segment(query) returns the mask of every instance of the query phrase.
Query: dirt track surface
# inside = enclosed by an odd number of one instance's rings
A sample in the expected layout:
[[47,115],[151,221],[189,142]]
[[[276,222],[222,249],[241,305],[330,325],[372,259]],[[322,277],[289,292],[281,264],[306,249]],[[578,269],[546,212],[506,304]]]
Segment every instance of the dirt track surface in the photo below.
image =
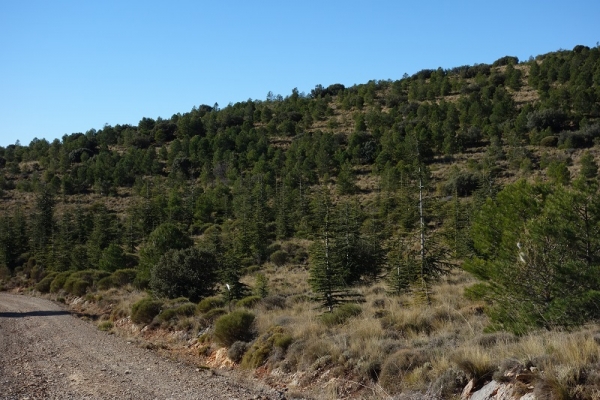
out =
[[44,299],[0,293],[0,399],[229,399],[284,399],[279,393],[269,389],[260,390],[246,388],[232,378],[159,357],[151,351],[139,348],[122,339],[97,330],[94,326],[71,315],[61,306]]

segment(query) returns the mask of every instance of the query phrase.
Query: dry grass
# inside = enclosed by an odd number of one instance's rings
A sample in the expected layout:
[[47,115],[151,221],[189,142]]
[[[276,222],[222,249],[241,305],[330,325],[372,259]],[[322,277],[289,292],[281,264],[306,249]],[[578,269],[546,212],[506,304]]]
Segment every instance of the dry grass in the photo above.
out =
[[[597,366],[600,361],[600,326],[589,326],[572,332],[542,331],[520,337],[504,332],[485,333],[488,322],[480,304],[463,298],[463,290],[475,281],[460,269],[450,274],[432,287],[432,305],[426,305],[414,295],[390,297],[383,282],[358,288],[365,301],[360,304],[361,312],[337,324],[324,323],[321,312],[311,300],[307,282],[308,272],[304,265],[267,265],[262,271],[268,279],[269,294],[277,304],[277,308],[260,303],[252,308],[256,316],[254,327],[256,342],[248,343],[247,350],[253,349],[245,365],[257,366],[263,379],[286,385],[292,390],[315,393],[315,398],[335,399],[361,396],[365,398],[389,398],[400,395],[409,398],[429,395],[439,398],[450,398],[459,394],[469,378],[482,384],[493,376],[503,380],[502,374],[515,364],[532,374],[531,383],[540,396],[591,398],[600,391],[600,373]],[[154,333],[143,332],[145,340],[155,340],[174,349],[187,348],[190,339],[204,332],[202,346],[208,348],[202,354],[210,355],[216,345],[210,342],[211,322],[202,320],[202,316],[189,316],[172,325],[152,327]],[[131,329],[122,334],[121,320],[130,314],[131,305],[146,295],[130,288],[112,289],[95,296],[96,304],[113,311],[100,320],[113,323],[112,332],[125,335],[143,334]],[[254,275],[243,278],[250,285],[255,284]],[[527,384],[522,389],[531,391]]]

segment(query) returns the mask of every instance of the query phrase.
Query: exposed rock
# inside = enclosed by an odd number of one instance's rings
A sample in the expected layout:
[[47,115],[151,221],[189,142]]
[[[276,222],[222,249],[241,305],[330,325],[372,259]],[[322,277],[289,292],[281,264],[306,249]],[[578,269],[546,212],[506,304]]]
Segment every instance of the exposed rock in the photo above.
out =
[[515,394],[515,386],[514,382],[502,383],[493,380],[487,383],[481,388],[479,390],[473,391],[474,384],[474,380],[471,380],[464,389],[461,395],[461,400],[536,400],[535,394],[531,392],[523,395]]

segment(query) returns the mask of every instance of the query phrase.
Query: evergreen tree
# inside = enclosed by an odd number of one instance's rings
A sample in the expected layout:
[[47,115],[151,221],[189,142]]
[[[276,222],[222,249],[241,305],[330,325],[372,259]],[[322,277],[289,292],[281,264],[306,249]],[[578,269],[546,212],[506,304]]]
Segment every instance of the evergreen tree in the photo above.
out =
[[351,300],[356,300],[360,298],[357,294],[350,291],[346,283],[345,278],[346,272],[344,266],[339,259],[335,257],[334,248],[335,232],[333,228],[334,208],[329,192],[329,188],[322,186],[317,196],[316,203],[317,210],[314,215],[318,215],[321,222],[320,228],[316,236],[316,239],[310,249],[310,272],[309,283],[316,294],[316,298],[322,307],[332,312],[334,307],[344,302]]
[[410,247],[407,238],[399,235],[390,241],[387,255],[388,267],[387,281],[390,293],[394,295],[400,295],[408,292],[412,284],[417,281],[418,267],[418,253],[415,249]]
[[156,228],[148,237],[140,249],[140,262],[138,274],[136,278],[138,285],[145,286],[148,282],[150,278],[150,272],[164,254],[169,250],[178,250],[185,249],[193,245],[192,239],[175,225],[170,223],[163,223]]
[[350,162],[346,161],[342,166],[337,178],[337,192],[341,195],[345,195],[354,194],[358,189],[355,183],[355,176]]
[[27,251],[28,247],[28,241],[26,219],[19,209],[11,216],[6,213],[0,216],[0,265],[4,265],[12,272],[18,265],[21,255]]
[[54,218],[55,199],[51,192],[46,186],[42,186],[36,197],[36,205],[34,213],[32,217],[31,232],[32,248],[37,259],[43,264],[47,266],[50,260],[51,243],[55,225]]
[[488,201],[476,218],[473,227],[473,237],[477,256],[465,264],[465,268],[484,281],[474,293],[481,293],[492,303],[488,313],[499,326],[517,332],[524,332],[532,328],[576,325],[600,317],[600,279],[596,271],[600,258],[600,202],[596,189],[569,189],[563,186],[550,187],[519,182],[508,186],[499,193],[495,201]]

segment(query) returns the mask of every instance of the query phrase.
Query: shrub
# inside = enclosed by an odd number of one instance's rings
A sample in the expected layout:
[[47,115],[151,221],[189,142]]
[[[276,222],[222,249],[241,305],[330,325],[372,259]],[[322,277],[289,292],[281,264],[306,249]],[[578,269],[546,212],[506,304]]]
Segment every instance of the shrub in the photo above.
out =
[[98,329],[102,331],[110,331],[113,327],[113,323],[109,321],[103,321],[105,322],[101,322],[98,326]]
[[176,314],[180,316],[184,316],[188,317],[194,315],[196,311],[196,305],[192,303],[186,303],[181,305],[175,309]]
[[96,285],[97,289],[102,290],[106,290],[114,286],[114,281],[112,276],[108,276],[99,280]]
[[52,293],[56,293],[62,289],[69,276],[72,274],[68,271],[57,274],[50,285],[50,292]]
[[255,279],[255,286],[253,289],[254,294],[261,297],[261,298],[265,298],[268,294],[268,281],[265,275],[261,273],[257,273]]
[[273,342],[274,346],[278,347],[286,351],[293,341],[293,337],[292,336],[288,334],[283,333],[281,334],[274,335],[274,340]]
[[349,304],[344,304],[332,312],[321,315],[321,320],[325,325],[329,327],[342,324],[346,322],[349,318],[360,315],[362,313],[362,309],[358,304],[347,303]]
[[215,325],[214,336],[218,343],[224,346],[230,346],[237,341],[248,341],[252,336],[252,332],[251,328],[255,318],[254,314],[249,312],[239,310],[223,316],[216,320]]
[[278,250],[271,254],[270,259],[275,265],[280,266],[284,265],[287,261],[288,257],[288,253],[286,251],[282,250]]
[[227,314],[227,310],[223,308],[217,308],[209,310],[207,313],[206,312],[203,316],[204,319],[208,321],[213,321],[222,316]]
[[240,341],[235,341],[228,350],[227,354],[230,359],[235,362],[238,363],[241,361],[248,348],[248,344],[246,342]]
[[186,297],[195,302],[202,298],[210,295],[214,293],[217,280],[217,271],[218,263],[213,253],[193,247],[181,250],[169,250],[151,270],[150,287],[158,294],[171,298],[176,298],[182,296]]
[[156,301],[150,298],[145,298],[132,305],[131,317],[132,322],[139,324],[142,323],[149,324],[159,313],[163,304],[159,301]]
[[101,257],[99,261],[99,268],[103,270],[113,272],[120,269],[124,268],[126,265],[126,257],[124,252],[122,248],[117,244],[111,243],[107,248],[103,250]]
[[176,318],[177,314],[175,309],[165,309],[160,312],[156,317],[156,318],[160,323],[164,323],[172,320]]
[[134,281],[138,270],[132,269],[121,269],[117,270],[111,275],[114,285],[119,286],[124,286],[128,284],[132,284]]
[[261,297],[257,296],[249,296],[239,300],[236,304],[236,306],[248,308],[253,308],[261,299]]
[[87,270],[83,271],[78,271],[71,274],[64,283],[63,288],[66,292],[76,296],[82,296],[87,291],[88,287],[93,286],[95,282],[98,282],[104,278],[108,277],[110,274],[104,271],[92,270]]
[[211,296],[213,297],[208,297],[199,302],[197,306],[197,311],[201,313],[205,313],[215,308],[219,308],[224,306],[225,304],[225,299],[219,296]]
[[83,296],[91,285],[88,281],[81,279],[76,279],[74,280],[68,279],[65,285],[65,290],[69,293],[75,296]]
[[560,139],[556,136],[552,135],[553,136],[547,136],[541,139],[540,144],[540,146],[545,147],[556,147],[558,144],[558,139]]
[[46,293],[50,292],[51,283],[58,274],[59,273],[53,272],[48,275],[41,280],[36,286],[36,290],[37,290],[42,293]]
[[480,185],[480,177],[476,174],[466,171],[455,171],[453,174],[444,185],[444,194],[448,195],[452,195],[455,193],[459,196],[467,196],[471,195],[474,191],[478,189]]
[[[285,335],[283,327],[278,326],[273,326],[258,338],[244,355],[241,363],[242,367],[253,369],[257,368],[263,364],[269,356],[273,350],[275,341],[280,340]],[[285,339],[280,343],[285,345]],[[289,344],[285,347],[289,346]],[[284,347],[278,346],[282,348]]]

